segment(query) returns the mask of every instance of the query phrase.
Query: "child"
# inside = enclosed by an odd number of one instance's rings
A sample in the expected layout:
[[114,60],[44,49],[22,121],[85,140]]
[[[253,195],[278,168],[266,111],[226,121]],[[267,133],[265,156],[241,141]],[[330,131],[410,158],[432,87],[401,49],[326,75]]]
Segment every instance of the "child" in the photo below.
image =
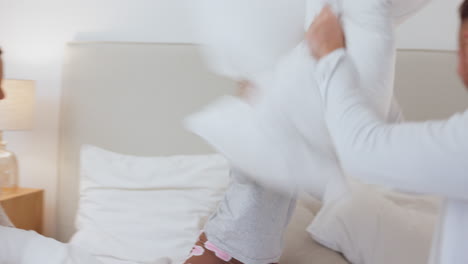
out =
[[[228,263],[239,264],[243,263],[258,264],[278,263],[283,247],[283,236],[296,204],[296,192],[280,193],[259,184],[239,170],[232,168],[231,173],[231,183],[218,209],[209,219],[203,232],[196,243],[188,259],[185,264],[215,264]],[[251,88],[247,82],[242,82],[238,93],[245,101],[250,101]]]

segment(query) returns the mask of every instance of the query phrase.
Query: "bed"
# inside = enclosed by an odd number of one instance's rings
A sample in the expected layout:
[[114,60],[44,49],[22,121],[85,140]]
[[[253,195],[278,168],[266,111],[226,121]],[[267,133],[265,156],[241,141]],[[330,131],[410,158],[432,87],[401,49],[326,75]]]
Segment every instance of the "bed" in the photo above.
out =
[[[213,153],[212,149],[197,137],[189,133],[182,127],[181,120],[186,116],[220,95],[233,92],[236,84],[231,81],[214,75],[206,69],[195,45],[185,44],[101,43],[70,43],[67,47],[64,69],[60,143],[58,213],[58,238],[62,241],[68,241],[75,231],[74,220],[76,214],[79,197],[79,149],[84,144],[91,144],[120,153],[143,156],[163,156],[181,154],[187,155]],[[450,92],[440,89],[439,80],[449,81],[451,86],[461,87],[454,72],[455,54],[450,52],[400,51],[397,69],[397,91],[406,114],[410,119],[441,118],[455,111],[464,109],[467,99],[462,89],[451,88]],[[319,201],[309,201],[300,204],[287,233],[285,253],[282,260],[283,264],[315,263],[320,264],[344,264],[348,263],[341,255],[314,242],[304,230],[320,207]],[[427,97],[431,90],[436,95],[444,91],[444,97]],[[422,103],[418,107],[414,106],[415,99]]]

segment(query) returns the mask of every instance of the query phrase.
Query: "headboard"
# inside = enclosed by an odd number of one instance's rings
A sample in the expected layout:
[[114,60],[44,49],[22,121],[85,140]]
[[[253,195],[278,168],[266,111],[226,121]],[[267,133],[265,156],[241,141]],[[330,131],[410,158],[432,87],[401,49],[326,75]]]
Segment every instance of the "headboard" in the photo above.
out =
[[[183,117],[220,95],[232,92],[235,86],[233,82],[216,76],[208,72],[203,63],[195,46],[182,44],[95,43],[73,43],[68,45],[64,70],[61,121],[58,202],[58,238],[66,242],[74,232],[74,218],[77,207],[79,182],[78,167],[79,147],[85,143],[92,144],[115,151],[128,154],[143,155],[199,154],[212,151],[201,140],[182,129],[181,122]],[[411,119],[438,118],[447,116],[455,111],[463,110],[468,104],[468,98],[455,74],[456,56],[452,52],[400,51],[398,55],[397,76],[396,86],[398,96],[407,116]]]
[[457,75],[457,52],[441,51],[407,50],[399,50],[397,58],[395,88],[398,100],[404,110],[405,116],[408,120],[421,120],[446,118],[457,112],[463,111],[468,108],[468,93]]
[[77,207],[79,182],[79,149],[82,144],[93,144],[116,152],[142,156],[209,153],[213,151],[201,140],[184,130],[181,123],[183,118],[219,96],[233,91],[235,86],[232,81],[215,76],[206,69],[195,45],[162,44],[113,43],[70,43],[67,48],[64,69],[59,160],[58,211],[58,238],[66,242],[74,232],[74,218]]

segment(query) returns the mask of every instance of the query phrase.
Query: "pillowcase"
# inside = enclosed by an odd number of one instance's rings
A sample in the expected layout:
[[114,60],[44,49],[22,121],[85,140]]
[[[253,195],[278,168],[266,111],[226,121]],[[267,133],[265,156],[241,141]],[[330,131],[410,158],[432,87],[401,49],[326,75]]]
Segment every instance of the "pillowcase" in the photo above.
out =
[[71,240],[71,244],[79,246],[97,257],[104,263],[153,263],[164,257],[168,257],[175,263],[182,262],[188,255],[206,219],[215,209],[222,197],[229,180],[228,165],[224,158],[218,155],[159,157],[138,157],[114,153],[91,146],[83,146],[81,154],[81,195],[76,224],[78,231]]
[[[277,63],[280,58],[289,52],[302,41],[304,33],[304,21],[307,29],[312,19],[321,9],[324,3],[334,4],[340,2],[333,0],[227,0],[222,1],[214,0],[198,0],[190,6],[196,41],[204,46],[205,55],[208,63],[216,73],[236,79],[241,79],[262,71]],[[430,0],[393,0],[391,10],[395,23],[401,23],[423,7]],[[359,5],[371,5],[377,1],[371,0]],[[307,6],[319,6],[305,12]],[[356,1],[345,0],[351,4]]]
[[336,251],[341,252],[352,264],[427,264],[430,256],[431,244],[437,218],[439,203],[436,198],[412,196],[388,191],[371,186],[352,183],[352,194],[326,203],[308,228],[308,231],[316,241]]
[[[327,184],[331,178],[342,177],[341,169],[329,134],[325,123],[319,86],[323,83],[323,76],[315,76],[317,61],[311,57],[306,41],[302,41],[282,54],[276,52],[269,66],[259,67],[254,55],[230,68],[235,70],[254,84],[258,95],[250,105],[236,98],[225,98],[187,119],[187,125],[190,130],[204,139],[226,157],[234,166],[264,185],[287,192],[295,189],[297,185],[308,187],[307,191],[318,198],[322,198]],[[302,1],[305,5],[306,15],[294,14],[304,20],[290,29],[298,29],[304,33],[304,23],[307,28],[326,3],[332,4],[333,9],[341,14],[347,41],[347,53],[354,63],[359,74],[362,87],[379,107],[379,112],[384,116],[388,116],[393,95],[395,48],[394,19],[392,15],[393,1],[383,0],[308,0]],[[282,0],[251,4],[249,11],[239,17],[239,25],[244,25],[247,20],[254,24],[256,20],[262,19],[262,31],[275,33],[263,42],[259,40],[250,45],[236,45],[242,43],[258,30],[257,25],[250,27],[246,26],[231,30],[225,27],[225,21],[211,14],[218,12],[233,20],[237,18],[236,13],[243,9],[217,9],[216,5],[206,9],[206,17],[215,19],[211,23],[216,27],[204,40],[207,47],[212,50],[220,49],[226,54],[236,54],[235,58],[245,58],[241,54],[261,54],[286,40],[291,33],[284,28],[275,27],[277,21],[260,7],[281,5]],[[236,37],[240,41],[226,43],[211,41],[216,38],[226,39],[225,34]],[[275,10],[280,14],[296,13],[298,8],[293,5],[291,9]],[[236,0],[234,5],[244,6],[245,0]],[[228,60],[223,56],[217,57],[215,52],[214,57],[222,61]],[[244,16],[252,16],[250,20]],[[251,68],[259,69],[254,72]]]
[[279,263],[294,264],[349,264],[349,262],[339,253],[323,246],[315,241],[305,230],[320,207],[321,203],[307,195],[303,195],[298,202],[295,210],[284,236],[285,247]]

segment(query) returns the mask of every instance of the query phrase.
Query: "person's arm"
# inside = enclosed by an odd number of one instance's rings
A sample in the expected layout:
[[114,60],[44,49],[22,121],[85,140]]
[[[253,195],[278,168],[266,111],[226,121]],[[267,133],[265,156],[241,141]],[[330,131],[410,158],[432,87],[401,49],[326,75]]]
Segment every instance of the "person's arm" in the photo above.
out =
[[316,75],[321,84],[320,88],[325,108],[325,118],[343,168],[348,173],[369,183],[380,184],[411,192],[438,194],[460,199],[468,200],[468,112],[454,116],[450,119],[445,121],[418,123],[392,124],[386,123],[384,116],[380,116],[377,105],[364,94],[368,87],[361,87],[358,74],[352,62],[345,53],[344,33],[338,17],[326,6],[311,26],[306,35],[312,55],[319,59]]
[[468,200],[468,112],[456,115],[445,121],[419,123],[387,124],[382,116],[377,115],[373,105],[361,92],[358,75],[351,61],[347,56],[344,49],[338,49],[320,60],[317,73],[322,82],[321,89],[325,109],[326,121],[336,147],[342,166],[346,172],[369,183],[384,185],[406,191],[422,193],[439,194],[455,198]]

